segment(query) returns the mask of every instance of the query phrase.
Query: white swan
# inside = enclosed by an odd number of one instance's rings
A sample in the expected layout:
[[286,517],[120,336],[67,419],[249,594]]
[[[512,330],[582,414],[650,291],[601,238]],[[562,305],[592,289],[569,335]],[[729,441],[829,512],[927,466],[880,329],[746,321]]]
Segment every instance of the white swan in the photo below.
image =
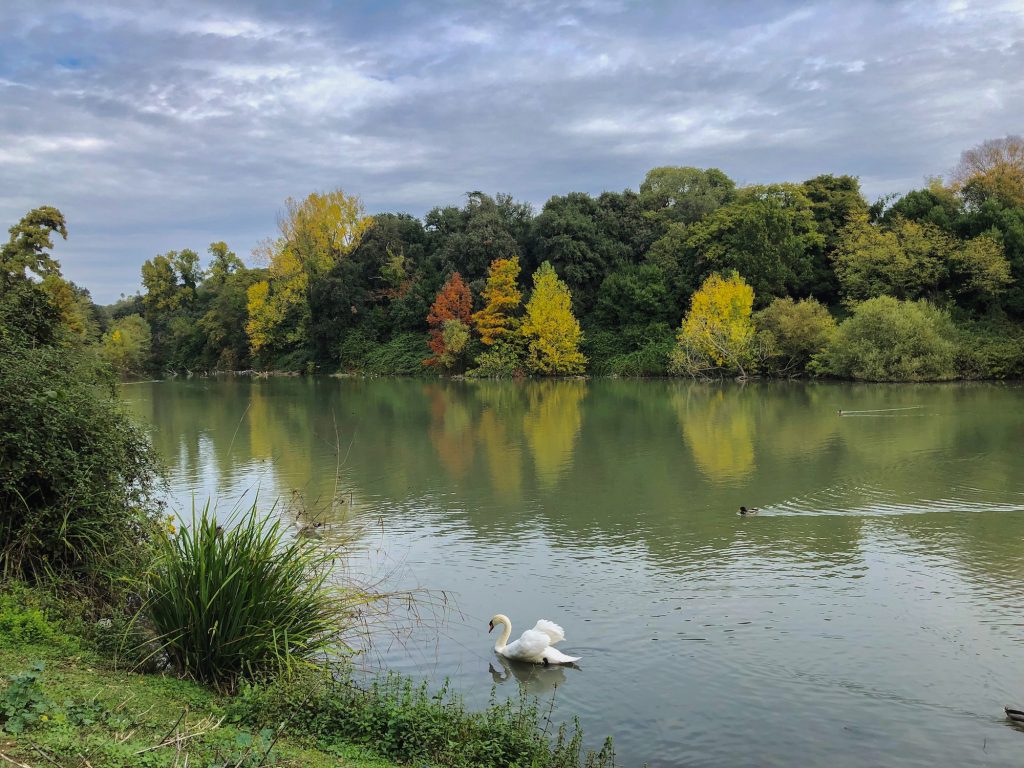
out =
[[558,625],[545,619],[540,619],[532,629],[524,631],[519,639],[509,644],[508,641],[512,631],[510,618],[502,614],[497,614],[490,619],[488,632],[493,631],[495,624],[504,624],[504,630],[495,643],[495,652],[509,659],[546,665],[553,664],[568,664],[579,660],[579,657],[570,657],[552,646],[564,639],[564,630]]

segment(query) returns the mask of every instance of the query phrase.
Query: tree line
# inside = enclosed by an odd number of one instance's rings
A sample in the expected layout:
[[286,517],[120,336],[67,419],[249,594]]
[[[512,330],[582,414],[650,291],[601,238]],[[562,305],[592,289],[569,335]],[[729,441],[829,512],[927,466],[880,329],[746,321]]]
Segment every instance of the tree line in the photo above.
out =
[[[106,357],[122,373],[264,369],[392,374],[442,372],[484,376],[547,375],[823,375],[880,380],[1013,377],[1024,375],[1024,139],[1010,135],[967,150],[948,180],[937,178],[906,194],[868,203],[852,175],[821,175],[803,182],[739,186],[718,168],[658,167],[647,173],[638,190],[554,196],[539,211],[508,196],[469,192],[463,205],[434,208],[421,219],[401,212],[367,215],[358,196],[336,190],[286,202],[276,234],[254,250],[255,267],[248,267],[222,241],[211,245],[206,263],[190,248],[155,256],[142,265],[142,292],[105,308],[82,309],[96,321],[92,330]],[[57,303],[74,303],[75,287]]]

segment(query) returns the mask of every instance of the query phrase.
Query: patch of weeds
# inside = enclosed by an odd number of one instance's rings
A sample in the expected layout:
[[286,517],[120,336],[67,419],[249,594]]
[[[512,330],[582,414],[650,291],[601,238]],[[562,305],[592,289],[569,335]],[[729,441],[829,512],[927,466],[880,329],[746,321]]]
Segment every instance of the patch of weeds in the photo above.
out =
[[7,688],[0,694],[0,717],[3,721],[4,730],[13,734],[18,734],[40,721],[45,722],[50,719],[50,714],[54,709],[54,704],[43,692],[41,680],[45,665],[41,662],[35,662],[26,670],[9,676]]

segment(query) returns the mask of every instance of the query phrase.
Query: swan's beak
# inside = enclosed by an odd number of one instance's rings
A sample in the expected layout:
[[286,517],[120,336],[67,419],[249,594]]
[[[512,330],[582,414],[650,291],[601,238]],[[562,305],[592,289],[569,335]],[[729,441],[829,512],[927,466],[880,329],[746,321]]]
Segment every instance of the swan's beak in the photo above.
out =
[[493,622],[489,622],[488,627],[488,633],[489,633],[493,630],[494,626]]

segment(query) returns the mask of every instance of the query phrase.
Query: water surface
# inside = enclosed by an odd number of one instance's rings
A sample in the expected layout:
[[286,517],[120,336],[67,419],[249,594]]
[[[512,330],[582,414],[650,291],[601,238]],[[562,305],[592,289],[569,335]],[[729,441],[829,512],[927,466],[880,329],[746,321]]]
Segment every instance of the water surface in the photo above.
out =
[[[293,499],[359,525],[365,546],[354,570],[388,576],[390,587],[427,587],[450,606],[443,623],[433,614],[399,642],[381,635],[374,657],[391,668],[436,681],[448,677],[473,705],[485,702],[493,684],[505,696],[521,685],[546,699],[554,688],[558,715],[578,713],[591,744],[610,734],[625,765],[756,766],[1018,766],[1024,764],[1024,734],[1003,722],[1002,705],[1024,702],[1024,390],[1018,385],[707,384],[667,381],[440,382],[318,379],[168,381],[125,386],[125,398],[146,423],[171,469],[171,495],[179,509],[213,496],[222,510],[258,489],[265,504],[280,496],[279,513],[289,515]],[[506,669],[492,653],[486,622],[497,611],[511,616],[516,634],[544,616],[566,627],[565,651],[584,657],[578,670]],[[763,508],[754,519],[735,515],[740,504]]]

